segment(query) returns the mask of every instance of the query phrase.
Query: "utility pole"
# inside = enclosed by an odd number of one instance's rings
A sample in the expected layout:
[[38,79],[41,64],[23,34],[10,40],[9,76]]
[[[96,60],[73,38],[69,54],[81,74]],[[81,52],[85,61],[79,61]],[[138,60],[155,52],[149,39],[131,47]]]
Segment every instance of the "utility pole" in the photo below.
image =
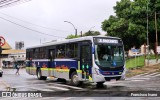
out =
[[156,53],[156,62],[158,62],[158,51],[157,50],[158,42],[157,29],[157,15],[156,17],[157,14],[155,10],[155,28],[156,40],[155,47],[156,51],[155,49]]
[[81,32],[81,38],[83,35],[81,30]]
[[[149,41],[148,32],[149,34],[148,29],[148,10],[149,0],[147,0],[147,55],[148,57],[149,49]],[[149,58],[147,64],[148,66],[149,64]]]

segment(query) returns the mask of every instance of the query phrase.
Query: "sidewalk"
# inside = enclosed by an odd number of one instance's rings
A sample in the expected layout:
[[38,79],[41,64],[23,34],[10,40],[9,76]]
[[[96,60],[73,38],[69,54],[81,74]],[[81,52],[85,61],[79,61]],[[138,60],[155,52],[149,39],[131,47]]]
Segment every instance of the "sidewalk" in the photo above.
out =
[[146,59],[145,61],[145,65],[148,66],[157,65],[155,64],[160,64],[160,60],[159,58],[157,62],[156,59],[149,59],[151,60]]

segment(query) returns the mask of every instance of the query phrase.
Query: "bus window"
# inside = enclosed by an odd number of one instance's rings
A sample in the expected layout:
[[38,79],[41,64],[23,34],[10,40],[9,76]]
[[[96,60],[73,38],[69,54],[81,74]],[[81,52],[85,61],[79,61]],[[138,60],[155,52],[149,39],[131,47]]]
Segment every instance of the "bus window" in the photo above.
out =
[[33,50],[32,48],[29,52],[29,59],[32,58],[33,58]]
[[55,49],[50,49],[49,52],[49,59],[53,60],[54,58],[55,60]]
[[57,46],[57,50],[56,53],[57,56],[55,57],[60,58],[64,58],[65,56],[65,45],[61,45]]
[[41,49],[40,47],[39,54],[39,59],[43,59],[46,58],[46,54],[45,49],[47,48],[42,47]]
[[34,49],[33,57],[34,59],[38,59],[39,57],[39,48],[35,48],[37,49]]
[[104,45],[99,44],[97,45],[95,45],[95,51],[96,49],[95,56],[95,61],[98,66],[103,67],[108,67],[117,66],[117,67],[125,65],[124,64],[123,52],[123,48],[122,46],[118,46],[103,44]]
[[73,43],[71,44],[67,44],[66,47],[66,58],[77,58],[78,56],[78,44],[77,43]]

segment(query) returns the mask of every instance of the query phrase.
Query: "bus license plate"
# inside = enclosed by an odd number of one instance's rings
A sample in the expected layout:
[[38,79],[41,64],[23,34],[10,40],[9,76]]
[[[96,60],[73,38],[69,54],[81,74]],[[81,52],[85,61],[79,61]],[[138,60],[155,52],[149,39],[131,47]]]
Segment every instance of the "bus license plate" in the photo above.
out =
[[109,81],[114,82],[116,81],[116,79],[112,79]]

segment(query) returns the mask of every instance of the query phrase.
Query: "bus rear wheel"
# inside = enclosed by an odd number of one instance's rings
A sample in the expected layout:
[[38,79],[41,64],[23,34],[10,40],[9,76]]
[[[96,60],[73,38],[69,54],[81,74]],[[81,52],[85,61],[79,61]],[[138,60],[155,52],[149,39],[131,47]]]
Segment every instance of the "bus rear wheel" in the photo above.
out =
[[42,76],[41,71],[39,68],[37,71],[37,78],[40,80],[46,80],[48,78],[46,76]]
[[80,81],[79,82],[78,76],[76,72],[72,72],[71,77],[71,85],[75,86],[79,86],[83,83]]

